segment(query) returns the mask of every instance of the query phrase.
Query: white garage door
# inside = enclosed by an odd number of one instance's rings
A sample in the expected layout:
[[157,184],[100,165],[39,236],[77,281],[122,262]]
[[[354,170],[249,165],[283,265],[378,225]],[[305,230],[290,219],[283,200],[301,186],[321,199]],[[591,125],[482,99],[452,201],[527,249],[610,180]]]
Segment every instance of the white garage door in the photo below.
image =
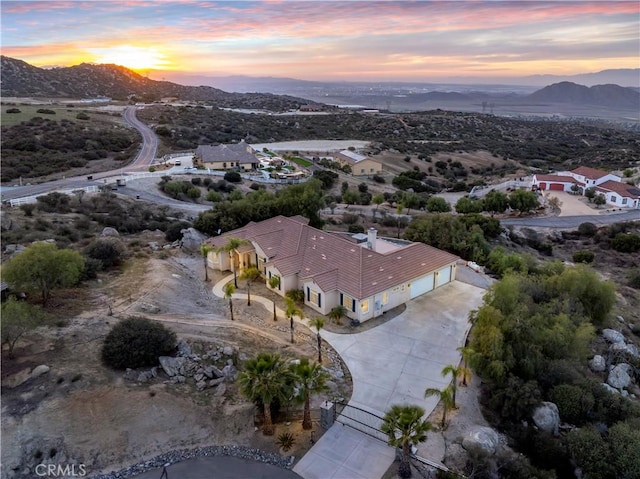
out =
[[434,289],[434,274],[432,273],[411,283],[410,298],[412,299]]
[[437,285],[438,287],[450,282],[451,280],[451,266],[442,269],[438,271],[437,281]]

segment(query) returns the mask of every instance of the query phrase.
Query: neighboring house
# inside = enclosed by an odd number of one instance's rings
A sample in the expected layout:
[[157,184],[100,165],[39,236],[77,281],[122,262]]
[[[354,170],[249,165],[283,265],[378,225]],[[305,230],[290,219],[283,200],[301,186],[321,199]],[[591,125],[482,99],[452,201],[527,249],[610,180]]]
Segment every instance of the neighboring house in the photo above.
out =
[[621,177],[615,174],[589,167],[582,166],[573,170],[546,175],[538,174],[534,175],[532,185],[533,189],[544,190],[573,192],[573,184],[578,186],[577,193],[582,194],[589,188],[593,188],[604,195],[607,203],[614,206],[629,208],[640,208],[640,191],[638,187],[621,182]]
[[270,277],[280,278],[274,291],[283,296],[287,291],[295,289],[304,291],[306,305],[322,314],[327,314],[333,307],[341,305],[346,308],[348,317],[360,321],[366,321],[455,279],[457,256],[421,243],[378,238],[376,230],[372,229],[358,239],[309,227],[307,218],[278,216],[258,223],[250,223],[244,227],[207,240],[215,248],[221,248],[232,238],[241,238],[248,242],[231,253],[212,251],[207,258],[209,267],[220,270],[240,270],[254,265],[262,272],[268,287]]
[[199,145],[195,153],[195,159],[201,161],[206,168],[217,170],[240,169],[246,171],[256,169],[260,163],[255,154],[255,150],[248,144],[244,142],[234,144],[206,145]]
[[577,185],[584,188],[584,184],[570,176],[555,175],[549,174],[535,174],[533,177],[533,181],[532,186],[536,189],[544,191],[548,190],[553,191],[562,191],[571,192],[572,185]]
[[609,180],[596,186],[596,191],[600,193],[604,194],[607,204],[625,208],[640,208],[640,188],[626,183],[618,182]]
[[338,162],[343,165],[348,165],[351,167],[353,175],[372,175],[382,171],[382,164],[379,162],[368,157],[349,150],[343,150],[336,154],[335,159]]

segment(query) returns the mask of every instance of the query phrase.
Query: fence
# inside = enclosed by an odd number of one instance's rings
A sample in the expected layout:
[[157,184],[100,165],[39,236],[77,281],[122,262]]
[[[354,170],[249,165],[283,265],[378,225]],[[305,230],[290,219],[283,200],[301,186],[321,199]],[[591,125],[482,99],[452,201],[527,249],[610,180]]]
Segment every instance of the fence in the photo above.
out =
[[[49,192],[39,193],[41,194],[7,200],[11,207],[15,207],[24,204],[36,203],[39,196],[45,196],[53,191],[47,191]],[[90,192],[94,192],[99,190],[99,186],[88,186],[88,187],[60,190],[54,190],[57,192],[63,194],[70,195],[74,194],[79,191]]]

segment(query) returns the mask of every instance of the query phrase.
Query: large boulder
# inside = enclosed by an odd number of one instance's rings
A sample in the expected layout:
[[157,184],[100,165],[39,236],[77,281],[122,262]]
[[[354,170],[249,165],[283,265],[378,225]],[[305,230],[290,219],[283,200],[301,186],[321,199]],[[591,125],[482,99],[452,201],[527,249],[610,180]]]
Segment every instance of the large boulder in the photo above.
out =
[[111,227],[104,227],[101,234],[103,236],[113,236],[117,237],[120,236],[118,231],[115,228]]
[[40,377],[40,376],[49,372],[50,371],[50,367],[46,365],[40,365],[36,367],[35,367],[31,373],[31,377],[34,378]]
[[604,338],[609,342],[612,343],[623,343],[624,341],[624,336],[621,332],[611,329],[604,329],[602,333]]
[[500,439],[498,433],[489,427],[475,426],[467,432],[462,441],[462,445],[464,449],[471,453],[481,454],[487,456],[491,456],[495,454],[500,443]]
[[190,252],[199,252],[201,244],[204,242],[207,236],[201,233],[193,228],[189,228],[181,230],[182,235],[181,245],[182,249],[186,250]]
[[605,383],[601,383],[604,389],[611,393],[620,394],[620,390],[619,392],[616,388],[611,387],[609,384]]
[[543,402],[542,405],[537,407],[534,411],[532,418],[536,426],[543,431],[557,434],[560,422],[560,418],[557,405],[551,402]]
[[597,372],[604,372],[606,368],[606,362],[603,356],[599,355],[595,355],[589,362],[589,366],[592,371]]
[[180,357],[176,357],[161,356],[159,359],[160,364],[165,373],[170,377],[173,377],[179,375],[180,371],[183,367],[186,360],[186,358]]
[[609,385],[619,390],[627,388],[631,382],[631,378],[629,374],[629,364],[621,363],[612,368],[608,375],[607,382]]
[[177,344],[178,355],[182,357],[190,357],[192,354],[192,350],[190,346],[184,339],[180,339]]

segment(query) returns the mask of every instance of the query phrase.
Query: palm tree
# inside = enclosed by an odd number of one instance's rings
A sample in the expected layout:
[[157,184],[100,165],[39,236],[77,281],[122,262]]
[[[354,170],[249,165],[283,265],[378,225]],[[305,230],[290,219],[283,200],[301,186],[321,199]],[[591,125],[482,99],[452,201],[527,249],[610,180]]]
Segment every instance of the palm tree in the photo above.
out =
[[340,324],[342,323],[342,319],[347,313],[347,309],[343,306],[341,305],[333,307],[330,311],[329,310],[328,317],[333,320],[335,324]]
[[288,397],[287,385],[291,383],[291,373],[284,360],[278,354],[260,353],[254,358],[248,359],[244,364],[244,370],[239,375],[239,383],[243,394],[253,401],[260,401],[263,406],[264,414],[263,435],[274,435],[274,429],[271,416],[271,403],[277,399],[283,401]]
[[[279,288],[280,284],[280,277],[278,276],[272,276],[268,281],[270,287],[273,289]],[[277,321],[276,310],[276,304],[274,300],[273,302],[273,321]]]
[[232,297],[235,291],[235,286],[231,283],[226,283],[223,290],[225,299],[228,299],[231,318],[231,320],[234,320],[233,309]]
[[206,244],[202,244],[200,248],[200,251],[204,261],[205,277],[205,281],[207,282],[209,281],[208,274],[208,270],[207,259],[208,255],[214,248],[210,245]]
[[291,298],[285,297],[286,305],[285,316],[290,320],[291,342],[293,345],[294,341],[294,316],[298,316],[301,320],[303,317],[303,312],[301,308],[299,308]]
[[461,346],[456,349],[461,353],[462,359],[462,367],[466,370],[462,377],[462,385],[467,387],[467,384],[471,379],[472,372],[470,366],[474,356],[475,352],[471,347]]
[[318,357],[318,363],[322,364],[321,344],[321,340],[320,331],[323,327],[325,323],[324,319],[321,317],[317,317],[310,321],[310,325],[316,328],[317,332]]
[[438,396],[440,402],[442,402],[443,408],[443,414],[441,426],[444,430],[446,422],[446,418],[448,411],[452,409],[454,404],[453,400],[453,396],[452,385],[448,385],[445,389],[441,390],[434,388],[426,388],[424,396],[425,398],[433,396]]
[[298,397],[304,404],[303,422],[302,423],[303,429],[307,430],[312,428],[310,408],[310,398],[312,394],[321,392],[327,388],[325,383],[329,378],[329,376],[318,363],[309,363],[308,358],[302,358],[298,364],[292,364],[291,369],[296,379],[296,383],[298,390]]
[[228,253],[234,275],[234,287],[238,289],[237,276],[237,269],[235,259],[233,253],[238,248],[243,245],[248,244],[248,241],[240,238],[230,237],[224,245],[215,249],[218,252],[224,251]]
[[452,393],[453,407],[456,408],[456,402],[457,382],[459,378],[462,378],[466,384],[466,379],[471,377],[471,373],[470,369],[461,365],[456,367],[457,366],[451,364],[444,367],[441,372],[442,376],[445,377],[450,373],[452,377],[451,387],[452,385]]
[[426,411],[418,405],[392,405],[390,410],[384,415],[381,431],[388,435],[388,445],[395,447],[401,447],[403,452],[399,471],[400,477],[405,478],[411,477],[410,458],[410,445],[425,441],[426,439],[426,434],[432,427],[430,422],[422,418]]
[[250,294],[250,288],[251,282],[259,278],[261,274],[259,270],[255,266],[251,266],[243,271],[242,276],[241,274],[240,279],[243,279],[247,281],[247,304],[249,307],[251,303]]

